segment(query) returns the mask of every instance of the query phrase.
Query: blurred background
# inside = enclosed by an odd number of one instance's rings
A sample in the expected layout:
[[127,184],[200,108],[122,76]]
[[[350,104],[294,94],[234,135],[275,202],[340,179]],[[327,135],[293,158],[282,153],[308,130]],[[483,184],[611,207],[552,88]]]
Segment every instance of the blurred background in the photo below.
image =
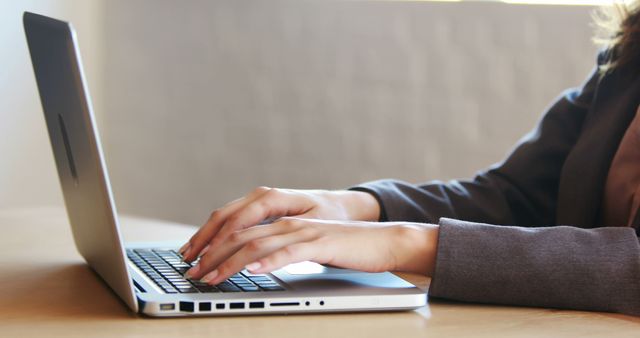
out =
[[281,187],[341,189],[368,180],[391,177],[414,182],[472,177],[475,172],[503,159],[519,138],[532,129],[546,108],[566,88],[580,85],[595,64],[596,47],[592,44],[591,5],[560,5],[482,1],[454,1],[222,0],[215,1],[123,0],[26,0],[0,2],[0,105],[0,209],[63,204],[21,21],[22,12],[27,10],[74,22],[77,33],[119,212],[195,224],[203,222],[212,210],[260,185]]

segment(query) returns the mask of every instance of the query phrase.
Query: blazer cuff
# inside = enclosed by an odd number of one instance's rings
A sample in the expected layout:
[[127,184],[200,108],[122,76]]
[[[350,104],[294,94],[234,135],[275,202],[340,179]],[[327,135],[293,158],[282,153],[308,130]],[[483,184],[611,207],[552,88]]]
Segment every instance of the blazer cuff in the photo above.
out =
[[[399,180],[389,179],[384,179],[364,183],[348,188],[350,190],[360,191],[369,193],[375,197],[380,206],[380,215],[379,222],[396,221],[408,221],[408,215],[414,214],[409,210],[415,207],[416,202],[407,198],[406,192],[401,191],[403,187],[407,187],[410,185]],[[425,222],[428,220],[422,220]]]
[[565,226],[556,226],[541,228],[528,228],[509,226],[499,226],[442,218],[439,223],[439,239],[434,273],[429,290],[429,296],[469,302],[628,313],[640,315],[640,253],[638,240],[632,228],[609,228],[587,229]]

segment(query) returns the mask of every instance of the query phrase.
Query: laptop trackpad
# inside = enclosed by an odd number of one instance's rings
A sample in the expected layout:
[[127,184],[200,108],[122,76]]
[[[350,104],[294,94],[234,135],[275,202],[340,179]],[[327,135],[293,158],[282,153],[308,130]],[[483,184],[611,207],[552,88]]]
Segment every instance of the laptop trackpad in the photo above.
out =
[[322,266],[324,265],[312,262],[307,261],[288,265],[283,268],[288,274],[293,275],[305,275],[328,274],[340,274],[359,273],[358,271]]
[[400,278],[388,272],[378,273],[366,273],[354,270],[337,268],[324,266],[313,262],[302,262],[289,265],[274,273],[275,276],[282,280],[294,290],[301,291],[312,291],[331,290],[334,292],[339,289],[346,290],[350,292],[366,292],[367,289],[374,288],[410,288],[414,286]]

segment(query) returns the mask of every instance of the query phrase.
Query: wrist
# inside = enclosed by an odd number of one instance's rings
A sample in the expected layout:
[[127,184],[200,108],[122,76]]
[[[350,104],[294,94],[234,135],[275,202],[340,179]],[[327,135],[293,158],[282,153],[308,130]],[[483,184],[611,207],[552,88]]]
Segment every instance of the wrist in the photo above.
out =
[[376,198],[371,194],[366,192],[349,190],[350,191],[343,191],[345,200],[343,204],[346,210],[350,220],[376,222],[380,219],[380,206]]
[[395,271],[409,272],[432,276],[434,272],[438,241],[439,230],[439,226],[434,224],[412,223],[401,223],[396,227],[396,233],[393,237],[395,240],[393,244],[394,246],[396,265]]

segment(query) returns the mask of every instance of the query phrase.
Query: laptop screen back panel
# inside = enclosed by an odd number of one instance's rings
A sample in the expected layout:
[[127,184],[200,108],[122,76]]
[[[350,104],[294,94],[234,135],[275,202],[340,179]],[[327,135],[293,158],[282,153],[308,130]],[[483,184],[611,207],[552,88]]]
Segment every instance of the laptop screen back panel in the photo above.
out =
[[127,304],[135,312],[138,308],[130,278],[125,261],[121,237],[118,230],[116,214],[105,165],[94,120],[88,91],[84,80],[80,56],[75,39],[75,32],[69,23],[26,12],[23,18],[24,27],[57,169],[75,243],[78,250],[87,262]]

